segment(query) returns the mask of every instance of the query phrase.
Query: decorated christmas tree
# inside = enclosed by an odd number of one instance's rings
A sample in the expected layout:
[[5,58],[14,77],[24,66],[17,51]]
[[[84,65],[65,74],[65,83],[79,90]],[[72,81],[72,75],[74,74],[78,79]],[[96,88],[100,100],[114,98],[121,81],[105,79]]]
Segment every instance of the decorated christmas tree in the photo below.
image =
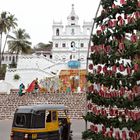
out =
[[96,27],[96,33],[91,36],[92,43],[90,47],[90,52],[88,58],[88,73],[87,78],[89,85],[87,89],[87,112],[84,118],[87,122],[90,122],[90,126],[88,128],[83,134],[83,139],[102,140],[139,140],[140,138],[140,78],[140,68],[139,64],[140,52],[140,43],[139,39],[140,23],[140,0],[101,0],[101,4],[102,8],[101,14],[95,19]]

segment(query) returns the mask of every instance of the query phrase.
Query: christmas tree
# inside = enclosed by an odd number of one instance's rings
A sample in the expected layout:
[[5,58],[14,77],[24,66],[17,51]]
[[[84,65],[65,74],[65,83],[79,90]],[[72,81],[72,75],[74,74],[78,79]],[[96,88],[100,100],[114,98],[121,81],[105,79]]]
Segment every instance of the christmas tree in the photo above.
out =
[[140,0],[101,0],[101,4],[102,8],[101,14],[95,19],[96,27],[96,33],[91,36],[92,44],[90,47],[90,52],[88,58],[88,71],[87,80],[90,84],[87,89],[87,106],[88,110],[84,118],[87,121],[91,123],[90,127],[83,133],[83,139],[102,140],[136,140],[140,139],[140,90],[137,89],[140,88],[140,43],[139,39],[140,23]]

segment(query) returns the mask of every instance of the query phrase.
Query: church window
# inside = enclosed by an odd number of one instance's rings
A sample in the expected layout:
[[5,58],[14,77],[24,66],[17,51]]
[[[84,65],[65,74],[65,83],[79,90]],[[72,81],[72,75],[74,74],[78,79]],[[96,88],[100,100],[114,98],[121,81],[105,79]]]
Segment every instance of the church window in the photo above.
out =
[[2,56],[2,60],[4,61],[4,56]]
[[58,43],[57,44],[56,42],[55,47],[58,48]]
[[75,20],[75,17],[73,16],[71,16],[71,20]]
[[59,29],[56,29],[56,36],[59,36]]
[[75,23],[71,23],[71,25],[75,25]]
[[75,46],[75,42],[73,40],[71,43],[71,48],[74,48]]
[[75,34],[74,29],[71,30],[71,31],[72,36],[73,35]]
[[50,59],[52,59],[52,55],[50,55]]
[[81,43],[81,47],[84,47],[84,43]]
[[15,62],[15,56],[13,56],[12,61]]
[[66,47],[66,44],[64,43],[62,43],[62,47]]
[[11,56],[9,56],[9,61],[11,61]]

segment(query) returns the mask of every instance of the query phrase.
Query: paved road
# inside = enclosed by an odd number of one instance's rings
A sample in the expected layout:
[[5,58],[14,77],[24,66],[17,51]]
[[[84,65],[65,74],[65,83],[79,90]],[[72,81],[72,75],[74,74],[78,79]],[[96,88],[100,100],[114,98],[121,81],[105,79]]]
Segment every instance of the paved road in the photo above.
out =
[[[82,138],[81,139],[81,134],[84,130],[85,128],[85,124],[83,120],[79,120],[75,119],[76,120],[71,120],[72,122],[72,126],[73,136],[73,140],[81,140]],[[0,121],[0,140],[10,140],[9,135],[10,137],[10,131],[12,123],[12,121],[10,120],[3,120],[5,121]]]

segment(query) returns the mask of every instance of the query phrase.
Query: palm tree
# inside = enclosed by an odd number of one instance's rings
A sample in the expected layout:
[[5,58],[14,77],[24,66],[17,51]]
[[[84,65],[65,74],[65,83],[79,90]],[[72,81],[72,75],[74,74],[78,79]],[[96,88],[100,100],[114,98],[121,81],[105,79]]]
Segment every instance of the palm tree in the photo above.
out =
[[[9,15],[8,19],[9,25],[9,29],[12,29],[10,28],[14,29],[15,29],[15,28],[17,25],[16,21],[17,19],[13,16],[15,15]],[[2,52],[2,58],[3,56],[4,52],[7,41],[7,38],[8,40],[10,30],[7,31],[9,32],[7,32],[4,44]]]
[[[18,20],[13,16],[15,15],[11,15],[9,12],[5,12],[5,11],[1,13],[0,16],[0,67],[1,69],[2,56],[4,52],[5,47],[7,40],[8,35],[10,30],[12,29],[10,28],[15,28],[15,26],[17,26],[16,20]],[[3,34],[7,35],[6,36],[5,42],[3,48],[3,52],[2,49],[2,39],[3,41],[2,37],[3,39]]]
[[9,39],[7,43],[8,43],[8,47],[10,52],[12,53],[15,52],[16,54],[16,58],[17,58],[19,53],[26,53],[24,54],[30,53],[31,49],[31,42],[28,41],[28,39],[30,39],[29,33],[28,35],[25,31],[25,29],[19,29],[13,32],[14,36],[10,36],[9,34]]

